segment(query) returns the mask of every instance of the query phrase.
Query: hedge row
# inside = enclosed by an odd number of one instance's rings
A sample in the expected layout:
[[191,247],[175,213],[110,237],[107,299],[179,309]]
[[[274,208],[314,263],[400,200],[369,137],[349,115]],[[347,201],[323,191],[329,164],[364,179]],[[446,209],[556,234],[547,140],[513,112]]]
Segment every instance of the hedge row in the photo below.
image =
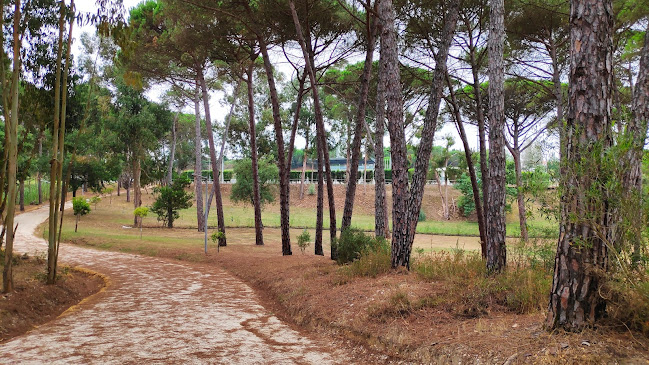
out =
[[[332,179],[338,181],[344,181],[345,177],[346,171],[332,171]],[[306,170],[306,178],[313,182],[318,179],[318,172],[314,170]],[[290,172],[290,180],[300,180],[302,172],[294,170]],[[229,182],[233,179],[233,170],[224,170],[224,181]],[[182,176],[192,180],[193,179],[194,170],[187,170],[182,173]],[[374,179],[374,170],[366,170],[366,179],[368,182]],[[202,170],[202,176],[205,177],[213,178],[211,170]],[[385,179],[389,181],[392,179],[392,170],[385,170]],[[412,178],[415,169],[408,169],[409,178]],[[363,175],[363,171],[359,171],[356,179],[361,179]]]
[[[225,169],[227,170],[223,170],[224,180],[224,181],[228,182],[232,180],[233,174],[233,170]],[[185,170],[187,171],[183,171],[182,176],[187,178],[191,180],[193,180],[194,170]],[[213,179],[213,175],[212,170],[202,170],[202,176],[205,178],[209,177],[209,179]]]

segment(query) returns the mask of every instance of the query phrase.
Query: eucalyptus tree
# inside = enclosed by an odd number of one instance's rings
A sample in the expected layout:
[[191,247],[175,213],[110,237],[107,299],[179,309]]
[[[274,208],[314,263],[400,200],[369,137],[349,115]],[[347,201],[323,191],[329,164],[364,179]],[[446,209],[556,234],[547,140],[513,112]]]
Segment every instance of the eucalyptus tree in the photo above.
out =
[[561,210],[560,235],[557,245],[554,273],[546,324],[550,329],[561,328],[569,330],[578,330],[594,324],[605,313],[605,303],[599,292],[602,274],[608,270],[610,215],[611,203],[606,190],[612,183],[613,175],[609,170],[612,161],[606,161],[607,153],[612,145],[611,124],[611,114],[613,79],[613,0],[572,0],[570,11],[570,78],[566,132],[567,143],[564,171],[560,182],[561,196]]

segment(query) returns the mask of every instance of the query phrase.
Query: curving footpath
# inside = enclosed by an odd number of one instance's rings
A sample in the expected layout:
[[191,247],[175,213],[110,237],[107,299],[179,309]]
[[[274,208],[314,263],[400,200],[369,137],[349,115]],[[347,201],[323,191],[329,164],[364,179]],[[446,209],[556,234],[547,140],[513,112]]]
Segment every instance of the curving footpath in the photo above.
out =
[[[70,265],[80,265],[108,276],[110,283],[106,289],[84,301],[55,320],[0,345],[1,363],[42,364],[98,363],[102,364],[219,363],[235,364],[284,363],[314,364],[343,363],[344,354],[327,352],[323,347],[290,328],[265,310],[250,287],[219,268],[208,266],[195,267],[191,265],[167,260],[114,252],[100,251],[62,244],[60,250],[61,260]],[[31,253],[45,252],[47,243],[33,234],[37,226],[48,218],[48,206],[16,216],[19,226],[16,238],[16,251]]]

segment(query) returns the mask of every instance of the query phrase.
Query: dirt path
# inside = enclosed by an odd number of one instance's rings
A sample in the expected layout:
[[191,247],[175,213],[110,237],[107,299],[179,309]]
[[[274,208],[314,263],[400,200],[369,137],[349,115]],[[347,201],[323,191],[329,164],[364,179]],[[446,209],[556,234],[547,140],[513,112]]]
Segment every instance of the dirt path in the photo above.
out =
[[[121,253],[91,250],[63,244],[60,250],[61,260],[70,265],[79,265],[109,276],[110,283],[106,290],[95,295],[55,320],[0,346],[1,362],[6,363],[84,363],[118,364],[131,363],[217,363],[240,364],[263,363],[344,363],[345,354],[340,351],[333,353],[288,327],[262,307],[251,288],[219,268],[182,263]],[[32,253],[46,251],[46,242],[32,234],[38,225],[47,219],[48,207],[16,216],[19,227],[16,239],[16,251]]]

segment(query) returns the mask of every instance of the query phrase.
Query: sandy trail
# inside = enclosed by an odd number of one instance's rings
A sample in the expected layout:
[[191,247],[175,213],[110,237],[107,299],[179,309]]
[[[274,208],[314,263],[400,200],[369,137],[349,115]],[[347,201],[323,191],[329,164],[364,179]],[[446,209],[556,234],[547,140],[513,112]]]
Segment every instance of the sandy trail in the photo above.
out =
[[[250,287],[217,267],[195,265],[122,253],[91,250],[69,245],[61,245],[59,258],[67,264],[82,266],[109,276],[110,284],[106,289],[55,320],[1,345],[2,363],[39,364],[99,363],[103,364],[202,363],[253,364],[264,363],[308,363],[313,364],[344,363],[345,354],[338,350],[334,352],[296,332],[265,310]],[[46,251],[46,242],[32,234],[37,226],[48,218],[48,206],[15,217],[19,224],[15,251],[31,253]]]

